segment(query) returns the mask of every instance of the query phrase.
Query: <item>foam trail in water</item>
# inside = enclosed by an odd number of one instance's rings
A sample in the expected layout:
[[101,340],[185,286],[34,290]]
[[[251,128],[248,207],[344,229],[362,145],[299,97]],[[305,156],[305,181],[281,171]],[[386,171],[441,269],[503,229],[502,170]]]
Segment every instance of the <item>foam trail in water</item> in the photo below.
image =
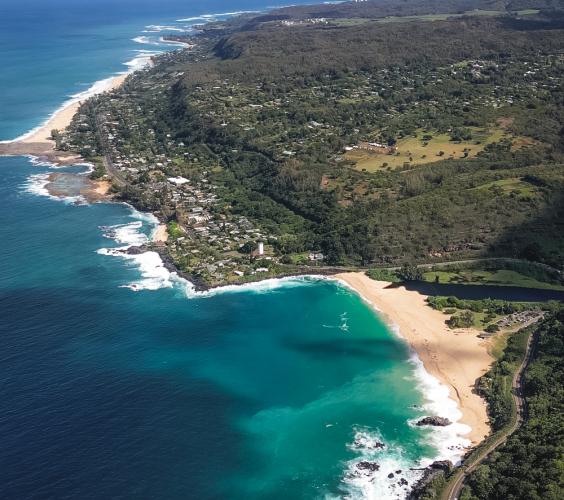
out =
[[0,141],[0,143],[10,143],[20,141],[29,138],[48,123],[53,117],[64,109],[71,105],[85,100],[93,96],[104,92],[111,89],[115,75],[98,81],[93,84],[87,89],[72,95],[40,125],[14,139]]
[[228,285],[215,288],[205,291],[196,291],[194,285],[184,279],[185,289],[185,293],[188,298],[194,298],[198,297],[203,298],[211,297],[222,294],[245,292],[264,293],[270,293],[278,289],[289,288],[313,284],[325,278],[323,276],[309,275],[278,278],[265,279],[260,281],[236,285]]
[[163,37],[160,37],[159,40],[160,43],[168,45],[183,47],[190,47],[193,45],[192,44],[188,42],[184,42],[176,40],[168,40]]
[[54,196],[48,191],[47,186],[50,182],[49,178],[51,174],[49,173],[41,173],[37,174],[33,174],[29,176],[23,186],[24,191],[32,195],[47,197],[53,200],[62,201],[68,204],[72,203],[75,204],[87,204],[87,201],[81,196]]
[[[426,466],[437,460],[449,460],[455,464],[460,462],[465,451],[471,444],[470,440],[464,437],[471,431],[470,426],[458,422],[463,416],[457,404],[450,396],[449,389],[438,380],[427,372],[417,354],[413,352],[410,357],[410,361],[414,366],[414,377],[420,391],[426,399],[423,408],[425,415],[448,418],[452,423],[444,427],[433,427],[429,429],[428,441],[438,452],[435,457],[422,459],[422,465]],[[413,420],[410,425],[416,425]]]
[[219,20],[224,20],[230,17],[233,17],[238,15],[247,14],[258,13],[262,11],[253,11],[249,10],[245,11],[241,10],[243,11],[238,11],[221,13],[209,14],[205,14],[198,16],[194,16],[185,18],[177,19],[176,22],[184,22],[188,23],[197,21],[201,23]]
[[132,209],[131,217],[137,220],[129,223],[101,227],[104,236],[123,246],[108,248],[101,248],[96,252],[102,255],[118,257],[131,262],[137,267],[141,275],[141,279],[120,286],[136,291],[147,290],[157,290],[161,288],[171,288],[176,277],[175,273],[170,273],[166,268],[158,252],[149,251],[137,254],[130,254],[126,251],[133,246],[140,246],[149,242],[149,237],[143,232],[144,222],[149,224],[153,232],[158,220],[151,214],[145,214]]
[[[137,56],[131,60],[124,63],[129,69],[120,73],[101,80],[97,81],[85,90],[74,94],[52,113],[48,117],[44,122],[27,132],[13,139],[7,140],[1,140],[0,143],[11,143],[20,141],[28,138],[32,136],[46,125],[53,117],[64,109],[78,102],[84,101],[93,96],[107,91],[112,88],[115,78],[120,75],[128,74],[146,67],[151,64],[151,58],[156,55],[162,53],[162,51],[137,51]],[[160,45],[157,41],[156,45]]]
[[346,494],[346,498],[355,499],[372,499],[377,500],[406,499],[412,485],[422,476],[422,472],[411,470],[417,464],[405,457],[403,448],[393,443],[385,443],[381,433],[376,429],[356,428],[354,436],[354,441],[347,446],[357,456],[345,464],[345,473],[342,481]]
[[148,25],[144,31],[146,33],[156,33],[164,31],[186,32],[187,30],[181,27],[173,26],[152,25]]
[[133,41],[140,44],[156,46],[160,46],[162,44],[158,41],[153,38],[148,36],[138,36],[132,39],[132,41]]
[[[424,457],[410,467],[425,467],[438,460],[449,460],[455,464],[460,462],[464,453],[471,444],[470,440],[465,437],[472,429],[468,426],[459,422],[462,416],[457,404],[450,396],[449,389],[436,378],[426,371],[422,362],[416,352],[412,351],[409,360],[414,367],[413,377],[425,401],[422,407],[422,417],[428,415],[448,418],[452,423],[444,427],[421,428],[421,432],[427,434],[424,438],[436,451],[436,455],[432,457]],[[394,489],[395,493],[391,496],[386,494],[380,487],[376,488],[371,478],[368,482],[363,478],[349,478],[348,483],[351,493],[351,498],[405,498],[407,494],[400,493]],[[351,291],[358,295],[367,303],[377,310],[375,304],[360,294],[344,281],[337,280],[342,287]],[[396,335],[404,340],[398,325],[392,324],[390,328]],[[414,426],[417,418],[407,424]],[[417,480],[417,474],[413,477]]]
[[162,51],[154,51],[136,50],[137,56],[123,64],[130,69],[126,72],[129,73],[143,69],[151,65],[153,57],[162,53]]

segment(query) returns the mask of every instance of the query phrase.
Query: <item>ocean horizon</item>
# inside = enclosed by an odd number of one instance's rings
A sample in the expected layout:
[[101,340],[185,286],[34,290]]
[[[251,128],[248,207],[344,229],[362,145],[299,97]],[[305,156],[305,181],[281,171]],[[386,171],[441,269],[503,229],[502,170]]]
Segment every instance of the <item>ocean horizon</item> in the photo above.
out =
[[[318,277],[286,278],[202,292],[166,269],[156,252],[128,256],[115,250],[148,242],[158,222],[153,216],[119,203],[89,204],[79,197],[63,199],[51,196],[45,188],[51,172],[88,173],[90,166],[82,164],[60,168],[30,157],[0,157],[0,239],[4,258],[0,263],[0,350],[4,379],[0,394],[3,404],[0,426],[4,449],[0,463],[0,495],[4,498],[333,498],[403,498],[421,474],[417,469],[439,459],[458,460],[467,441],[460,437],[461,425],[429,429],[413,425],[419,417],[439,413],[455,422],[461,415],[446,388],[428,374],[393,326],[388,325],[361,297],[335,280]],[[275,6],[256,0],[198,2],[166,1],[158,3],[132,0],[89,2],[10,0],[0,8],[0,48],[6,69],[0,77],[0,141],[10,141],[30,134],[61,107],[104,90],[113,75],[142,68],[151,56],[178,48],[163,41],[165,34],[190,33],[196,24]],[[364,461],[377,461],[381,469],[371,472],[357,466]]]

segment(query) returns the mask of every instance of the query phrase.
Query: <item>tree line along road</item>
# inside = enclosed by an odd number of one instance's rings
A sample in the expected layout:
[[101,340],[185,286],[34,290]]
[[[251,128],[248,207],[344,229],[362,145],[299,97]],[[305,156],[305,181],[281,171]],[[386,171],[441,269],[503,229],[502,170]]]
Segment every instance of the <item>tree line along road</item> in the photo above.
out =
[[[536,342],[536,332],[531,332],[527,340],[527,346],[524,358],[517,370],[515,372],[512,381],[512,396],[514,404],[514,414],[512,418],[512,422],[503,430],[474,457],[470,464],[464,464],[456,471],[444,490],[441,496],[441,500],[457,500],[464,483],[466,477],[477,468],[480,464],[484,462],[493,451],[505,443],[509,436],[516,431],[523,421],[526,415],[526,403],[523,396],[522,385],[524,372],[532,359]],[[534,322],[538,321],[538,319],[525,326],[529,326]]]

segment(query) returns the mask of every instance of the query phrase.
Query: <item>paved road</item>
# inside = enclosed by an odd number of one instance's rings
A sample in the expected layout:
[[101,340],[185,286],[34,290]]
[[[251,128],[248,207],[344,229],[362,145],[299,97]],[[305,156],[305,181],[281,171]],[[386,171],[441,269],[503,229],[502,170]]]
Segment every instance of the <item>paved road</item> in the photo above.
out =
[[96,111],[95,113],[95,120],[96,126],[98,130],[100,139],[102,143],[102,148],[104,152],[104,156],[103,161],[105,167],[108,174],[112,179],[113,182],[122,187],[128,184],[123,174],[116,169],[113,163],[111,156],[109,152],[111,149],[106,136],[104,133],[104,129],[101,125],[101,121]]
[[109,154],[106,154],[104,157],[103,162],[107,172],[111,177],[113,182],[120,186],[124,186],[128,183],[123,176],[115,167],[113,163]]
[[[456,500],[459,495],[467,476],[479,466],[493,451],[506,442],[507,438],[516,431],[521,424],[525,416],[526,410],[526,404],[522,394],[522,380],[524,372],[531,360],[534,350],[536,332],[532,332],[528,337],[526,353],[521,364],[514,374],[512,382],[512,395],[516,410],[516,415],[513,422],[508,429],[501,433],[500,436],[483,449],[470,465],[464,465],[455,473],[455,477],[451,481],[443,493],[442,500]],[[537,319],[527,325],[537,321]]]

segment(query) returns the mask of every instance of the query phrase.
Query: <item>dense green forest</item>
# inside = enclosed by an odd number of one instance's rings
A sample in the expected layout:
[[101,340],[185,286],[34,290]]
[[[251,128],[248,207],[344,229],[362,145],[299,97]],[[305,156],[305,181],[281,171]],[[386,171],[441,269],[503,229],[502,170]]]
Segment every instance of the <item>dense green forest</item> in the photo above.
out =
[[[171,128],[183,142],[205,142],[244,186],[266,195],[314,224],[319,244],[334,263],[393,263],[407,259],[426,260],[434,254],[489,254],[527,257],[556,265],[561,264],[562,235],[562,88],[529,93],[532,83],[521,84],[527,65],[543,61],[542,79],[562,77],[561,61],[547,56],[562,49],[562,31],[507,26],[505,20],[477,19],[403,25],[369,26],[333,30],[300,28],[298,37],[294,30],[273,29],[239,33],[221,40],[213,49],[218,57],[197,64],[177,86],[173,111],[167,114]],[[364,139],[392,142],[414,134],[420,128],[432,134],[459,128],[487,127],[501,117],[510,117],[512,132],[539,142],[519,150],[508,141],[490,145],[478,158],[463,161],[452,158],[413,169],[408,166],[401,171],[364,173],[353,170],[338,156],[343,147]],[[202,102],[201,91],[193,89],[210,81],[233,80],[244,86],[245,100],[227,105],[217,101],[234,90]],[[237,122],[249,104],[264,105],[279,100],[283,102],[245,117],[252,129],[246,133]],[[480,77],[470,67],[461,67],[455,75],[448,65],[471,58],[488,61]],[[520,96],[508,106],[484,106],[483,101],[493,93],[509,100],[514,93]],[[514,191],[494,191],[494,185],[505,179],[518,180]],[[332,127],[314,135],[310,123]],[[283,151],[296,152],[289,159],[283,158]],[[260,92],[248,87],[260,83]]]
[[272,15],[285,15],[291,18],[314,18],[318,17],[333,18],[377,18],[389,16],[408,16],[466,12],[479,9],[485,11],[501,11],[508,12],[529,9],[562,10],[562,6],[560,0],[401,0],[372,0],[365,2],[346,2],[333,4],[294,6],[273,10]]
[[[564,497],[564,473],[563,469],[564,447],[564,310],[545,319],[537,328],[537,343],[533,362],[525,372],[524,383],[524,393],[527,403],[527,416],[524,424],[510,437],[505,445],[493,453],[491,457],[471,474],[460,496],[461,500],[515,499],[546,500],[556,500]],[[515,355],[514,350],[519,350],[516,339],[511,339],[504,357],[489,374],[490,382],[503,377],[504,363],[511,363]],[[495,428],[502,426],[507,410],[489,397]]]
[[[500,10],[492,14],[387,22],[380,19],[398,2],[373,2],[284,9],[267,16],[245,16],[239,20],[213,26],[187,41],[196,45],[192,49],[162,56],[151,69],[129,78],[123,89],[88,102],[66,143],[92,157],[108,148],[99,130],[100,116],[109,116],[119,140],[112,145],[115,156],[134,158],[138,164],[169,175],[204,176],[216,186],[225,208],[214,208],[218,218],[234,214],[250,218],[271,235],[269,241],[278,257],[290,262],[305,251],[322,250],[328,265],[400,265],[406,262],[432,262],[474,257],[517,257],[561,268],[564,262],[564,114],[563,75],[564,23],[552,2],[406,2],[406,15],[463,12],[476,8]],[[155,176],[148,171],[123,188],[125,197],[141,207],[161,212],[166,219],[177,219],[174,206],[151,186]],[[317,22],[315,9],[331,10],[331,19]],[[363,144],[380,144],[386,153],[369,151]],[[535,9],[534,13],[519,14],[515,9]],[[171,160],[164,168],[161,158]]]

